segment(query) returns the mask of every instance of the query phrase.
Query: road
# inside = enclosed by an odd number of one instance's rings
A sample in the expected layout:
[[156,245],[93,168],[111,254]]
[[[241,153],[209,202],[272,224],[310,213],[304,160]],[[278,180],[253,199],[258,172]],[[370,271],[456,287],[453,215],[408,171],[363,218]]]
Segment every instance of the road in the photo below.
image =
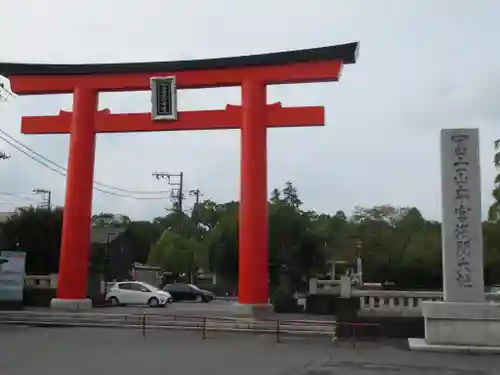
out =
[[0,325],[0,373],[11,375],[41,374],[60,375],[116,374],[125,375],[150,374],[223,375],[383,375],[391,374],[412,375],[489,375],[498,374],[499,357],[409,352],[402,341],[359,343],[354,349],[351,342],[333,342],[325,338],[306,339],[285,337],[283,343],[275,343],[273,335],[233,334],[211,332],[204,341],[198,332],[168,331],[148,331],[144,338],[138,330],[84,328],[38,328]]

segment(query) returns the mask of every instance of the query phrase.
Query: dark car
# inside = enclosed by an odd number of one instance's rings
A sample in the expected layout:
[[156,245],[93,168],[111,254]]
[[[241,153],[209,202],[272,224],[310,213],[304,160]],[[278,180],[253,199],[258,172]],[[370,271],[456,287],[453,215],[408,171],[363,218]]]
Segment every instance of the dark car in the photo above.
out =
[[215,296],[212,292],[200,289],[196,286],[191,284],[176,283],[174,284],[167,284],[163,289],[164,291],[168,291],[171,295],[174,301],[174,302],[181,301],[188,301],[209,302],[213,300]]

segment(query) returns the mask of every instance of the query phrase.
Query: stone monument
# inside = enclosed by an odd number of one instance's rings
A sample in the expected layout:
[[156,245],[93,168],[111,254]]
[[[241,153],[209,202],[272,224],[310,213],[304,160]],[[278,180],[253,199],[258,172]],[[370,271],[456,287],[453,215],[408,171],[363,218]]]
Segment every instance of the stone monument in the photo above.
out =
[[485,301],[483,270],[483,256],[479,144],[479,129],[466,129],[445,129],[441,131],[441,171],[443,282],[444,298],[442,302],[428,301],[422,303],[422,311],[425,321],[425,339],[409,339],[410,348],[414,350],[483,351],[500,351],[500,304]]

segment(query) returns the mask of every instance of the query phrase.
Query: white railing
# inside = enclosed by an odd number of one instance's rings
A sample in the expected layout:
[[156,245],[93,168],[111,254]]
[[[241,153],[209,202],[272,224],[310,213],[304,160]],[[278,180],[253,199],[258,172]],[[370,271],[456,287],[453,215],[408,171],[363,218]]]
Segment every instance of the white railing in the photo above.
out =
[[[360,315],[371,316],[421,316],[421,307],[423,301],[441,301],[443,298],[443,292],[423,291],[375,291],[353,290],[351,295],[360,297]],[[492,302],[500,302],[500,295],[493,293],[485,293],[486,300]]]
[[360,297],[360,308],[359,315],[364,316],[401,316],[408,317],[421,315],[421,306],[423,301],[438,301],[442,300],[442,293],[429,291],[375,291],[353,290],[351,295]]
[[[360,298],[360,308],[359,315],[364,316],[401,316],[406,317],[417,316],[421,316],[421,307],[423,301],[439,301],[443,299],[443,293],[436,291],[400,291],[378,290],[360,290],[352,288],[351,282],[346,278],[343,280],[326,280],[310,279],[309,294],[324,294],[342,297],[347,297],[354,296]],[[486,293],[486,300],[500,302],[500,294]]]
[[57,287],[58,274],[52,274],[50,275],[26,275],[24,280],[25,286],[33,288],[42,288],[46,289],[47,288],[54,289],[58,288]]
[[321,279],[311,278],[309,281],[309,293],[312,294],[330,293],[340,292],[340,286],[341,284],[340,280],[334,280],[330,279],[322,280]]

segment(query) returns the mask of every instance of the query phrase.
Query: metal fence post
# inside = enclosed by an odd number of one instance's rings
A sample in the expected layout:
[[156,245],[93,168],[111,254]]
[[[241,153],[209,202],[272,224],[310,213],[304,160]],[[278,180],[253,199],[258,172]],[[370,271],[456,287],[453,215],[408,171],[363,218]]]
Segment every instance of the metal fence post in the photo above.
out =
[[206,328],[207,330],[206,323],[206,317],[204,317],[203,320],[202,335],[202,339],[206,339]]
[[146,333],[146,315],[147,314],[143,313],[142,320],[142,336],[145,337]]
[[355,348],[356,346],[356,326],[354,323],[353,328],[353,342],[352,347]]
[[276,320],[276,342],[279,343],[281,342],[280,337],[280,321],[278,317]]

